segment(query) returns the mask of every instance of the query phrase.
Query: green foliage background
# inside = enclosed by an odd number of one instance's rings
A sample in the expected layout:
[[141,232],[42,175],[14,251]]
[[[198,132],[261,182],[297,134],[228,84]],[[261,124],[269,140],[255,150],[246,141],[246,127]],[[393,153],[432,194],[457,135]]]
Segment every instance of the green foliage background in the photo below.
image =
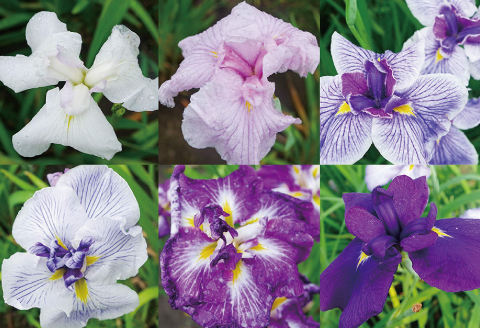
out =
[[[404,43],[418,30],[424,27],[410,12],[405,0],[320,0],[321,24],[321,34],[320,38],[321,58],[320,72],[321,76],[333,76],[337,75],[330,52],[331,36],[336,31],[358,46],[380,53],[390,50],[396,53],[401,51]],[[388,164],[389,162],[382,157],[373,144],[366,154],[357,164]],[[480,127],[464,131],[464,132],[480,154]],[[471,78],[469,86],[470,90],[469,98],[480,96],[480,82]],[[480,1],[476,0],[476,5],[480,6]]]
[[[480,289],[457,293],[449,293],[430,286],[423,281],[415,283],[413,275],[400,265],[393,282],[386,304],[382,313],[361,326],[363,328],[392,328],[396,327],[409,328],[417,327],[422,328],[473,328],[480,327]],[[321,191],[320,210],[321,229],[320,252],[321,272],[325,269],[355,237],[346,230],[344,218],[345,209],[341,194],[351,192],[369,192],[364,181],[365,171],[365,166],[361,165],[351,166],[321,166],[320,193]],[[460,217],[465,210],[480,207],[480,172],[478,166],[431,166],[431,177],[427,180],[430,190],[429,203],[434,202],[438,208],[437,219]],[[326,328],[337,327],[341,311],[336,309],[321,313],[321,327]],[[422,311],[414,314],[410,311],[405,317],[401,318],[405,311],[409,310],[414,303],[423,303]],[[422,216],[427,216],[429,205]]]
[[[300,78],[294,73],[284,73],[268,78],[277,84],[275,95],[281,100],[283,113],[302,119],[302,125],[292,125],[281,133],[277,134],[277,139],[270,153],[263,159],[262,164],[318,164],[319,154],[319,69],[313,74],[309,74],[306,79]],[[159,53],[160,85],[174,74],[183,58],[178,43],[184,38],[200,33],[212,26],[215,22],[229,14],[234,6],[242,1],[236,0],[205,0],[201,1],[183,0],[161,0],[160,5],[160,44]],[[166,131],[164,138],[160,138],[160,163],[167,164],[219,164],[223,162],[213,149],[197,151],[184,142],[180,143],[178,139],[184,140],[179,125],[172,125],[171,111],[182,111],[188,105],[190,97],[195,90],[180,93],[175,99],[177,106],[170,110],[160,105],[160,132]],[[318,6],[318,0],[248,0],[246,2],[300,29],[314,34],[318,38],[320,22],[320,14]],[[197,153],[198,159],[180,159],[174,156],[168,156],[168,152],[175,150],[180,153],[178,147],[184,147],[185,151]],[[181,121],[181,114],[174,119]]]
[[[157,55],[158,51],[158,37],[157,20],[158,0],[0,0],[0,56],[30,55],[31,51],[26,42],[25,33],[26,24],[35,13],[42,11],[54,11],[60,20],[66,24],[69,31],[80,33],[83,39],[81,58],[89,68],[100,48],[110,35],[114,25],[123,24],[139,35],[141,40],[139,62],[144,75],[155,79],[158,75]],[[0,82],[0,164],[23,164],[27,163],[40,164],[95,164],[108,162],[98,157],[82,153],[72,148],[54,144],[42,155],[32,158],[23,158],[12,147],[12,136],[23,128],[45,104],[47,91],[56,87],[52,86],[23,91],[17,94]],[[158,154],[158,112],[133,113],[129,111],[121,117],[114,117],[111,110],[114,105],[99,93],[94,93],[94,98],[112,125],[123,148],[109,163],[134,164],[132,163],[156,162]]]
[[[220,177],[224,177],[238,169],[240,167],[236,165],[210,165],[206,166],[186,166],[185,175],[193,179],[215,179]],[[320,255],[320,244],[316,242],[315,243],[307,260],[298,265],[299,272],[305,275],[312,283],[319,284],[320,261],[318,260]],[[314,296],[313,304],[306,316],[312,316],[316,321],[320,321],[319,312],[319,296]],[[174,166],[160,166],[159,172],[160,176],[159,182],[161,183],[170,178]],[[180,312],[170,308],[165,301],[166,307],[160,308],[160,322],[165,322],[162,318],[173,315],[173,312]],[[182,327],[198,327],[189,316],[185,315],[182,321]],[[162,250],[164,245],[168,238],[167,236],[160,239],[160,253]],[[168,297],[160,284],[160,297],[162,297],[166,300]],[[258,170],[261,166],[253,166]]]
[[[101,321],[91,318],[88,323],[88,328],[158,328],[158,284],[159,264],[158,251],[159,247],[158,232],[158,192],[157,185],[158,169],[155,165],[143,166],[120,166],[112,165],[111,168],[127,181],[139,204],[141,215],[138,223],[143,229],[144,235],[147,241],[149,258],[145,264],[141,267],[137,276],[124,281],[118,281],[139,293],[140,306],[133,312],[116,319]],[[47,174],[64,170],[65,166],[46,166],[13,165],[9,166],[0,166],[0,227],[0,262],[17,252],[26,252],[15,241],[12,236],[12,225],[17,214],[23,205],[36,191],[49,186],[46,176]],[[0,288],[0,327],[5,328],[41,328],[39,322],[39,309],[24,310],[20,311],[4,303],[2,290]]]

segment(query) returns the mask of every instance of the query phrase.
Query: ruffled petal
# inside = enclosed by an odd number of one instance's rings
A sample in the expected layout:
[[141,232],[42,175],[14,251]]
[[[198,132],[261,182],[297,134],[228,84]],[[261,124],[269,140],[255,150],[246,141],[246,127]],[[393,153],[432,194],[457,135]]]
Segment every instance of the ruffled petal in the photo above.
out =
[[[420,1],[416,0],[407,0],[407,4],[412,13],[422,24],[426,26],[430,26],[434,24],[436,15],[439,15],[441,6],[446,2],[443,0],[424,0]],[[452,4],[456,9],[458,13],[462,14],[467,17],[472,17],[477,10],[474,0],[449,0],[448,2]]]
[[240,76],[228,70],[218,73],[212,81],[207,84],[197,93],[192,96],[192,101],[184,112],[184,119],[182,125],[182,132],[189,145],[195,148],[215,147],[223,159],[229,164],[259,164],[260,160],[267,155],[274,143],[277,133],[282,131],[292,124],[300,124],[302,120],[280,113],[274,106],[273,97],[274,85],[268,81],[262,86],[266,90],[259,90],[256,99],[256,104],[249,102],[249,96],[245,97],[244,81]]
[[473,128],[480,124],[480,98],[473,98],[469,99],[465,107],[454,119],[452,123],[458,128],[464,130]]
[[85,273],[86,279],[104,284],[114,283],[118,280],[124,280],[134,276],[138,273],[138,269],[145,263],[148,257],[147,252],[147,245],[140,226],[134,226],[125,231],[123,227],[125,223],[125,219],[121,218],[109,218],[103,217],[88,221],[76,234],[75,239],[78,244],[84,238],[88,237],[94,239],[94,243],[90,247],[87,253],[87,257],[96,258],[95,262],[87,266]]
[[451,125],[450,120],[463,110],[468,98],[468,91],[455,76],[443,74],[422,75],[414,85],[398,96],[411,102],[412,114],[406,115],[395,112],[391,120],[374,118],[372,130],[372,139],[381,154],[388,160],[395,164],[419,164],[426,165],[432,156],[436,140],[448,133]]
[[62,276],[58,277],[54,276],[47,267],[47,259],[30,254],[24,253],[16,253],[8,259],[5,259],[2,264],[2,285],[3,295],[6,303],[20,310],[24,310],[36,307],[42,308],[51,307],[68,313],[72,310],[73,302],[73,293],[66,288]]
[[99,217],[121,217],[126,219],[125,229],[129,228],[137,223],[140,217],[140,209],[135,197],[127,182],[119,175],[111,169],[106,166],[97,165],[93,166],[84,165],[75,167],[63,175],[57,182],[57,186],[63,186],[72,188],[76,193],[85,209],[89,218],[93,219]]
[[86,326],[89,319],[94,318],[102,320],[113,319],[133,311],[139,304],[139,299],[137,293],[126,286],[121,284],[105,285],[106,286],[91,284],[87,283],[88,297],[85,303],[75,298],[73,311],[67,317],[66,313],[53,308],[42,308],[40,316],[40,322],[43,328],[62,328],[66,327],[73,328],[81,328]]
[[357,71],[364,72],[364,62],[367,60],[377,60],[377,55],[373,52],[369,50],[364,49],[355,45],[338,33],[334,32],[332,36],[331,51],[332,56],[337,73],[340,75],[344,73],[349,73]]
[[480,277],[478,273],[480,269],[480,221],[476,219],[464,219],[455,218],[451,219],[436,220],[434,230],[438,235],[438,239],[430,246],[418,251],[409,253],[413,268],[420,278],[432,286],[448,292],[455,292],[475,289],[480,287]]
[[454,126],[451,126],[450,131],[444,136],[437,140],[434,147],[434,152],[429,164],[432,165],[478,165],[478,154],[475,148],[463,132],[458,129]]
[[21,245],[27,251],[38,242],[44,245],[50,245],[51,241],[60,240],[66,247],[70,249],[76,232],[79,229],[89,220],[76,194],[71,189],[57,186],[46,188],[36,192],[33,197],[26,201],[22,209],[17,216],[12,229],[12,234],[17,243]]
[[377,315],[382,311],[395,273],[398,265],[402,261],[400,253],[392,248],[385,259],[377,259],[375,256],[363,257],[362,252],[362,241],[356,237],[331,264],[321,274],[320,279],[321,283],[320,288],[320,305],[321,311],[326,311],[337,307],[343,310],[340,320],[340,328],[349,328],[358,327],[371,317]]
[[158,85],[158,78],[154,79],[150,79],[144,77],[143,80],[144,87],[141,89],[129,99],[123,103],[123,107],[127,108],[129,110],[137,112],[150,111],[158,110],[158,95],[157,91]]
[[362,113],[355,115],[351,112],[342,93],[340,76],[334,77],[321,77],[320,104],[320,163],[324,165],[327,164],[352,164],[361,159],[370,147],[372,142],[371,138],[372,120],[370,115]]
[[47,93],[47,100],[46,104],[34,118],[19,132],[13,136],[13,145],[16,151],[22,156],[29,157],[40,155],[48,149],[51,143],[57,143],[66,146],[70,146],[82,152],[105,158],[109,160],[113,157],[115,153],[121,151],[121,145],[118,141],[112,126],[108,122],[93,98],[89,97],[90,105],[83,113],[73,116],[67,116],[60,104],[60,95],[57,87]]

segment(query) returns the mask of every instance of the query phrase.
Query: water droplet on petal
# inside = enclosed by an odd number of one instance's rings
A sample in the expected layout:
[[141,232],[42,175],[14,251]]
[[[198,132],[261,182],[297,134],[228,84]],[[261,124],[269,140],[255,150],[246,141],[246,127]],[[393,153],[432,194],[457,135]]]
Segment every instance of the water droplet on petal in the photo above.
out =
[[150,95],[149,98],[150,100],[154,100],[155,97],[152,95]]

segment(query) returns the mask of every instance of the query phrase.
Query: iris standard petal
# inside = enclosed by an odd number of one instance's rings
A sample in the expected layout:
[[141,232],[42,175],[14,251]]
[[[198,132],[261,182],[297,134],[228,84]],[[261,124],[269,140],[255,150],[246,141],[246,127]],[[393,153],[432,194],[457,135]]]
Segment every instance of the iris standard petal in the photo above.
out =
[[370,147],[372,142],[371,137],[372,123],[372,119],[370,115],[362,113],[354,115],[346,102],[346,98],[342,95],[341,80],[341,76],[334,77],[321,77],[320,104],[320,160],[321,164],[352,164],[361,159]]
[[354,206],[348,210],[345,214],[345,223],[349,232],[355,236],[359,238],[364,242],[368,243],[373,239],[386,233],[384,225],[379,219],[369,212],[364,208],[359,206]]
[[418,251],[409,253],[413,268],[420,278],[432,286],[448,292],[454,292],[470,290],[480,288],[480,277],[478,273],[480,269],[480,221],[475,219],[464,219],[455,218],[451,219],[436,220],[434,230],[438,235],[438,239],[433,244],[428,247]]
[[465,107],[454,119],[452,123],[456,127],[463,130],[473,128],[480,124],[480,98],[472,98],[468,100],[468,101]]
[[[87,268],[85,272],[86,279],[99,283],[113,283],[119,280],[124,280],[134,276],[138,273],[138,269],[145,263],[148,257],[147,252],[147,245],[140,226],[134,226],[126,230],[122,229],[125,223],[125,219],[121,218],[108,218],[104,217],[90,220],[76,233],[75,240],[77,242],[87,237],[93,238],[95,242],[90,247],[87,253]],[[88,260],[89,257],[96,260],[89,265]]]
[[345,204],[345,212],[348,212],[352,207],[356,206],[360,206],[366,209],[369,213],[374,214],[375,210],[373,206],[372,194],[370,193],[345,193],[341,196]]
[[378,259],[373,256],[365,257],[362,254],[362,242],[359,238],[355,238],[343,251],[322,273],[320,277],[320,305],[321,311],[326,311],[337,307],[343,310],[340,320],[339,327],[344,328],[349,328],[358,327],[372,316],[379,314],[382,310],[384,305],[398,265],[401,261],[401,255],[395,249],[388,253],[388,257],[382,260]]
[[90,97],[90,103],[89,108],[79,115],[72,116],[68,116],[60,104],[60,96],[58,88],[48,91],[46,104],[34,118],[19,132],[13,136],[13,145],[16,151],[22,156],[29,157],[40,155],[48,149],[51,143],[61,144],[65,146],[70,146],[82,152],[111,160],[115,153],[121,151],[121,145],[118,141],[112,126],[108,122],[95,101]]
[[467,165],[478,165],[478,154],[474,146],[463,132],[454,126],[451,126],[450,131],[436,142],[433,155],[429,163],[431,165],[452,165],[456,164]]
[[33,197],[26,201],[23,207],[15,219],[12,230],[12,234],[17,243],[27,251],[38,242],[43,244],[49,246],[52,241],[59,240],[68,248],[70,249],[72,245],[71,243],[77,231],[89,220],[76,194],[70,188],[59,187],[54,187],[44,188],[36,192]]
[[[436,15],[439,15],[440,9],[445,2],[444,0],[424,0],[420,1],[416,0],[407,0],[407,4],[412,13],[422,24],[426,26],[430,26],[434,24]],[[477,10],[474,0],[449,0],[448,2],[455,6],[456,10],[460,13],[467,17],[471,17]]]
[[463,109],[468,99],[468,91],[455,76],[444,74],[423,75],[407,90],[397,95],[411,102],[411,113],[407,114],[395,113],[392,120],[380,119],[376,118],[373,120],[372,135],[373,142],[384,157],[395,164],[427,164],[433,153],[434,144],[436,140],[448,133],[451,125],[450,121]]
[[127,182],[117,173],[106,166],[98,165],[93,166],[83,165],[69,170],[58,180],[57,186],[71,187],[78,196],[89,218],[92,219],[99,217],[121,217],[126,219],[125,229],[129,228],[137,223],[140,216],[140,209],[135,197]]
[[36,307],[44,308],[51,307],[68,313],[72,310],[73,302],[73,293],[67,289],[61,275],[55,275],[48,269],[46,263],[48,259],[25,253],[16,253],[8,259],[5,259],[2,264],[2,285],[3,295],[6,303],[19,309],[24,310]]
[[75,299],[73,310],[68,317],[66,313],[53,308],[42,308],[40,315],[40,322],[43,328],[62,328],[66,327],[77,328],[81,328],[86,326],[89,319],[94,318],[104,320],[117,318],[125,314],[133,311],[139,304],[139,299],[137,293],[126,286],[121,284],[105,285],[97,285],[87,283],[88,296],[85,302]]
[[292,124],[300,124],[302,120],[280,113],[274,106],[273,97],[274,85],[267,81],[255,92],[256,96],[255,103],[251,102],[250,96],[245,96],[245,83],[241,76],[228,70],[218,73],[212,81],[207,84],[198,92],[192,96],[192,101],[185,110],[182,126],[182,131],[186,140],[192,147],[197,148],[215,147],[223,159],[229,164],[258,164],[267,154],[275,142],[276,134],[284,130]]

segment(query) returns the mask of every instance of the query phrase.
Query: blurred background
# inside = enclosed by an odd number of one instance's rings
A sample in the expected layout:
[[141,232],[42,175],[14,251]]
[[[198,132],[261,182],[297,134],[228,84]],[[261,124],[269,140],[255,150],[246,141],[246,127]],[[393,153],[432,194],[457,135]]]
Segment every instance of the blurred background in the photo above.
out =
[[[465,292],[449,293],[430,286],[423,281],[413,284],[413,275],[399,265],[383,311],[380,315],[373,317],[360,327],[365,328],[392,328],[396,327],[411,328],[417,328],[463,327],[467,328],[480,327],[480,289]],[[365,193],[369,192],[364,181],[366,165],[354,165],[352,166],[321,166],[320,190],[321,194],[320,209],[321,234],[320,245],[321,272],[333,261],[354,238],[345,227],[345,207],[342,198],[342,193],[355,192]],[[447,218],[456,218],[463,214],[465,210],[480,207],[480,171],[478,166],[430,166],[431,174],[427,181],[430,192],[429,203],[434,202],[438,208],[437,220]],[[337,327],[341,313],[340,309],[321,312],[321,327],[326,328],[332,328]],[[394,315],[397,309],[403,305],[404,311],[410,308],[416,303],[422,303],[423,307],[421,311],[403,318]],[[426,216],[430,206],[429,205],[422,216]]]
[[[163,323],[161,327],[178,328],[197,328],[201,327],[193,321],[190,316],[180,310],[173,310],[168,303],[168,298],[160,282],[159,311],[159,322]],[[199,166],[193,165],[191,166],[186,166],[185,175],[193,179],[214,179],[226,176],[239,168],[239,166],[233,165],[211,165]],[[308,259],[298,265],[299,272],[305,275],[312,283],[319,284],[320,261],[318,260],[320,255],[320,244],[315,242]],[[159,165],[159,183],[164,184],[170,177],[173,171],[174,166]],[[315,321],[320,321],[319,300],[318,294],[313,298],[313,304],[308,311],[307,316],[312,316]],[[168,237],[160,238],[160,254]],[[258,170],[261,166],[252,166]]]
[[[260,163],[265,164],[318,164],[319,156],[319,73],[318,68],[314,75],[310,75],[305,79],[290,71],[269,77],[270,81],[276,84],[275,95],[280,99],[283,113],[302,119],[302,125],[292,125],[284,131],[278,134],[275,144],[270,152]],[[160,5],[160,38],[159,57],[160,85],[174,74],[183,58],[178,44],[182,39],[202,32],[230,13],[232,8],[242,1],[232,0],[161,0]],[[196,149],[188,145],[183,136],[181,129],[183,111],[189,104],[191,95],[199,90],[195,89],[179,93],[175,100],[175,108],[170,108],[160,105],[160,126],[159,159],[161,164],[225,164],[214,148]],[[250,0],[246,2],[300,29],[314,34],[317,38],[320,24],[320,14],[317,0]]]
[[[331,36],[336,31],[357,45],[381,54],[388,50],[397,53],[401,51],[404,43],[409,38],[418,30],[424,27],[410,12],[405,0],[356,0],[357,8],[356,15],[347,17],[346,4],[355,3],[349,0],[320,0],[321,21],[320,28],[320,41],[321,59],[320,68],[321,76],[333,76],[337,75],[330,52]],[[358,164],[385,164],[390,163],[383,158],[373,144]],[[480,153],[480,127],[467,130],[462,130]],[[480,96],[480,82],[471,78],[469,86],[469,98]],[[476,0],[476,5],[480,6],[480,1]],[[354,20],[354,25],[346,23]],[[363,40],[361,45],[357,38]]]
[[[0,0],[0,56],[30,55],[31,51],[26,42],[25,29],[30,18],[36,13],[42,11],[51,11],[56,13],[60,21],[66,24],[69,31],[76,32],[82,36],[82,52],[80,57],[84,62],[86,67],[90,67],[100,48],[110,35],[113,27],[118,24],[124,24],[141,38],[139,61],[144,76],[155,79],[158,75],[157,55],[158,51],[158,31],[157,26],[158,0],[35,0]],[[121,144],[123,150],[115,155],[109,162],[98,157],[82,153],[72,148],[54,144],[42,155],[32,158],[23,158],[12,147],[12,136],[23,128],[45,104],[47,91],[56,87],[52,86],[23,91],[17,94],[0,82],[0,164],[56,164],[119,163],[123,164],[149,162],[156,163],[158,155],[158,111],[137,113],[128,111],[122,116],[118,117],[112,114],[113,104],[100,93],[92,94],[113,127]]]
[[[137,276],[123,281],[118,281],[139,293],[140,305],[135,311],[116,319],[100,321],[96,319],[89,319],[87,327],[92,328],[158,328],[158,280],[159,262],[158,251],[159,247],[158,232],[158,198],[157,183],[158,171],[157,166],[152,165],[144,166],[137,165],[127,166],[120,166],[112,165],[111,168],[126,180],[140,206],[140,218],[137,224],[141,226],[148,245],[147,250],[149,257],[146,263],[140,268]],[[0,166],[0,225],[0,262],[17,252],[26,252],[15,241],[12,236],[12,227],[16,216],[26,201],[31,198],[36,191],[49,186],[46,174],[64,171],[64,166],[11,165],[9,166]],[[41,328],[39,321],[40,309],[33,309],[22,311],[5,304],[2,291],[0,288],[0,327],[5,328]]]

